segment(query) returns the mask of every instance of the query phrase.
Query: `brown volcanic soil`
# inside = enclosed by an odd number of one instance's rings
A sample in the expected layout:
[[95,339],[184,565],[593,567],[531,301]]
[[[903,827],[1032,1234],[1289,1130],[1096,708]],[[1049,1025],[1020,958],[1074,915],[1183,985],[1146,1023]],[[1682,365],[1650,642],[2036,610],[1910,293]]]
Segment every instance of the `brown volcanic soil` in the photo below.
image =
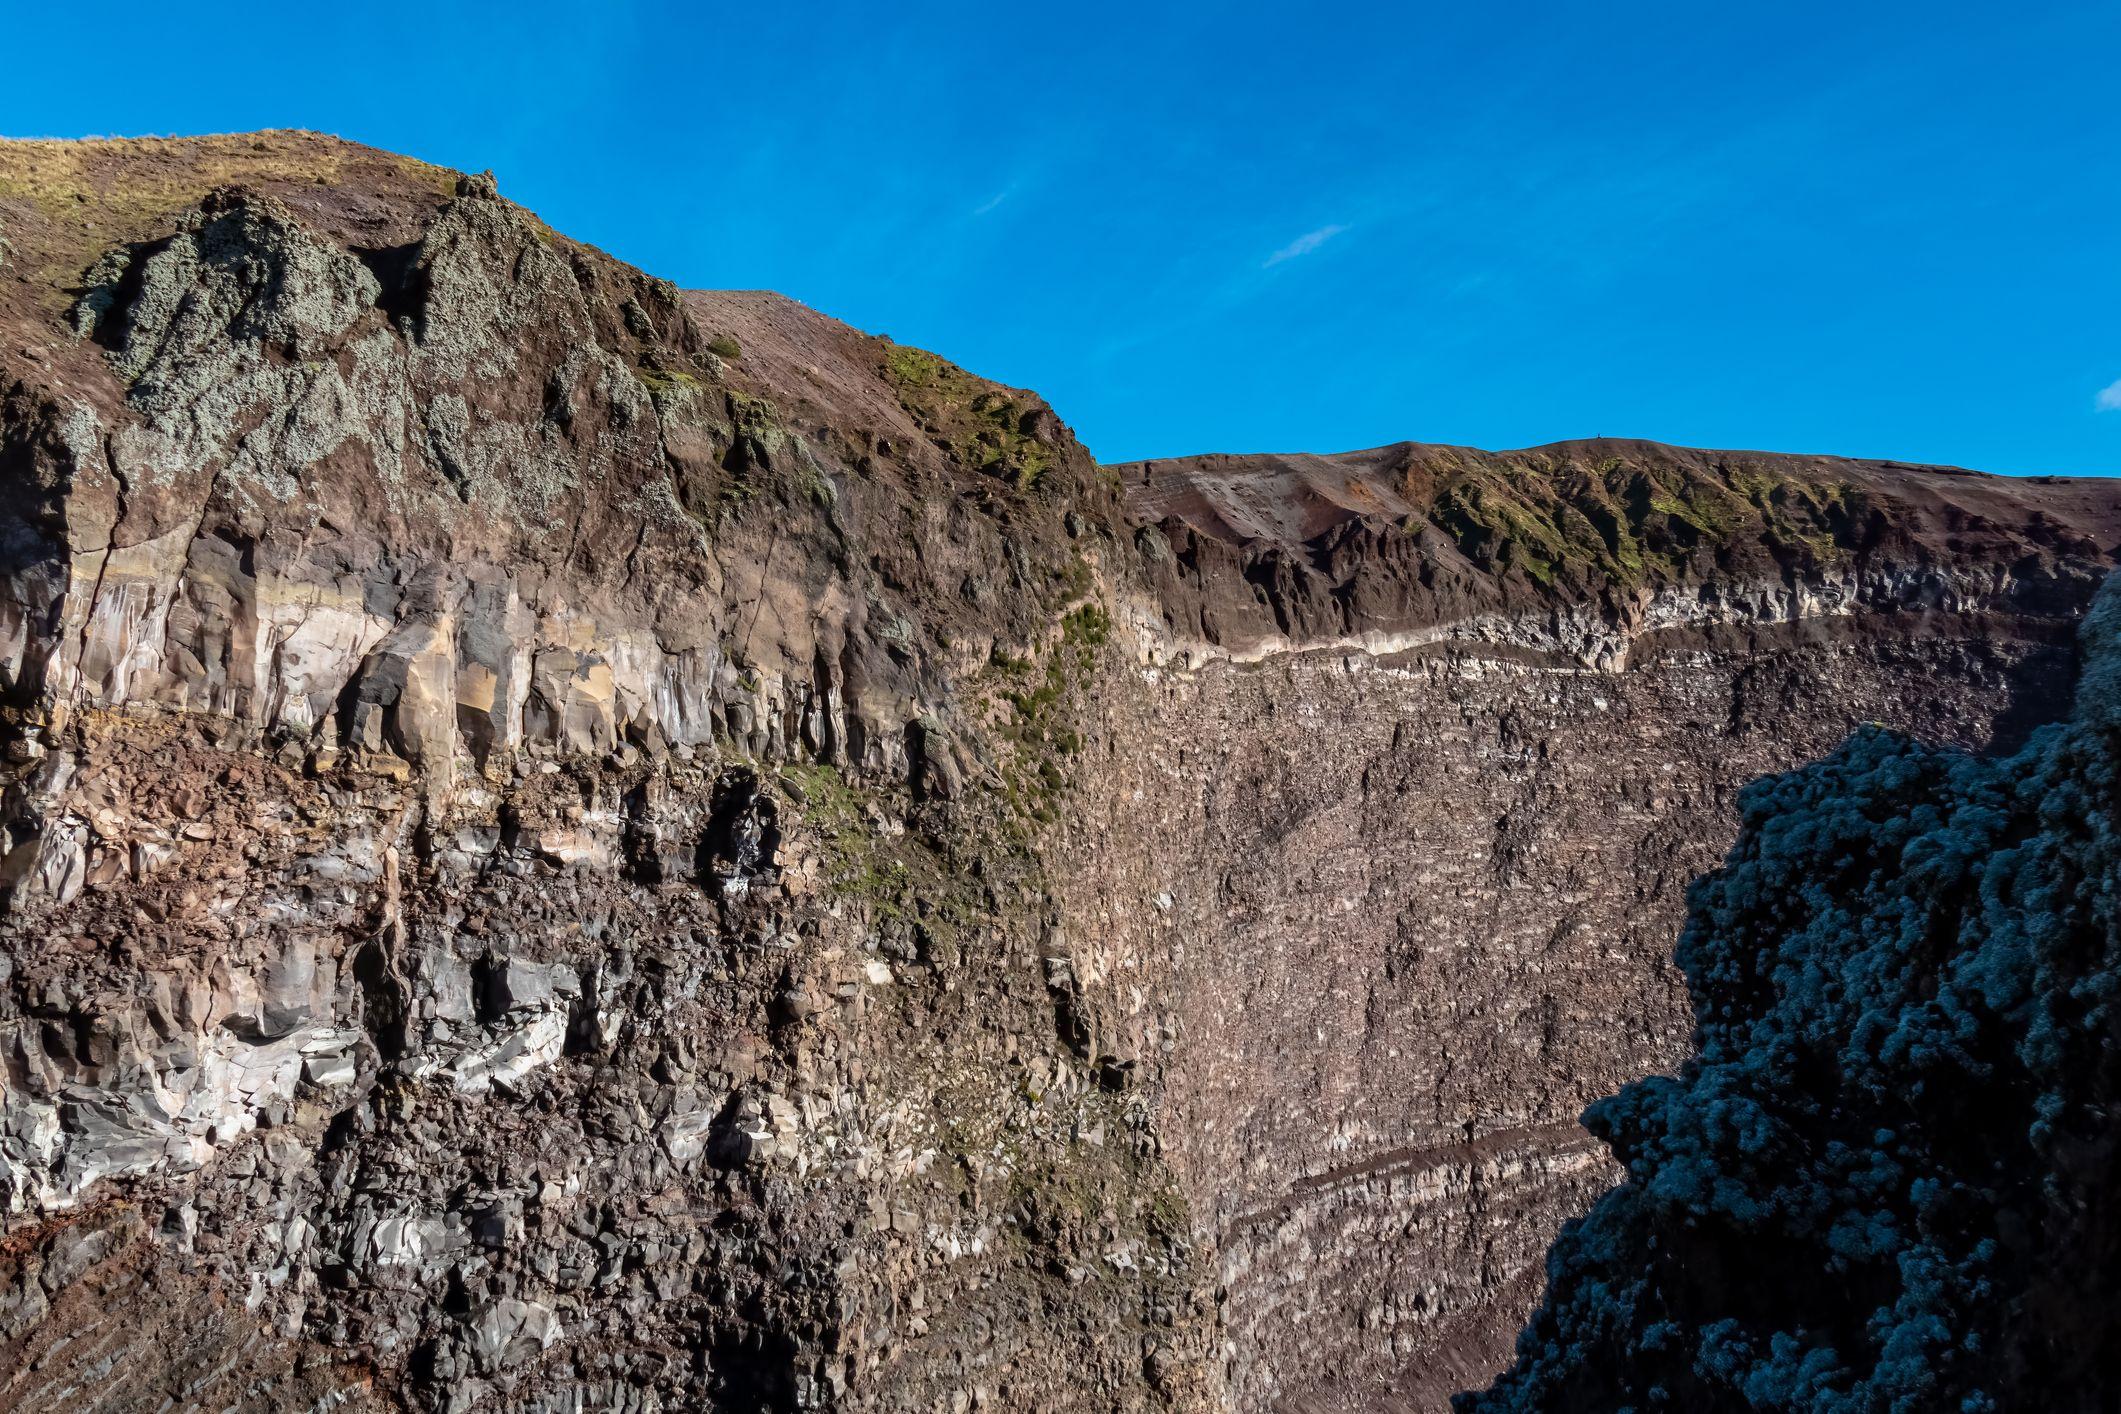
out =
[[307,224],[351,247],[382,248],[415,240],[453,193],[457,172],[321,134],[290,130],[201,137],[94,139],[80,141],[0,140],[0,228],[14,248],[8,263],[16,288],[0,299],[0,311],[28,323],[56,318],[80,291],[82,274],[106,249],[166,234],[173,216],[220,186],[240,186],[286,203]]
[[[1826,510],[1833,500],[1865,503],[1895,530],[1942,558],[2024,547],[2027,552],[2112,553],[2121,547],[2121,500],[2108,477],[2007,477],[1942,466],[1824,456],[1685,448],[1636,439],[1575,439],[1507,452],[1411,441],[1341,454],[1212,454],[1117,464],[1131,510],[1146,521],[1173,517],[1228,544],[1295,549],[1318,542],[1346,523],[1375,519],[1472,525],[1478,518],[1451,519],[1455,508],[1483,497],[1499,500],[1491,521],[1507,525],[1512,514],[1594,561],[1600,548],[1571,523],[1573,511],[1610,508],[1631,536],[1678,558],[1696,543],[1718,549],[1716,527],[1749,522],[1766,536],[1782,518],[1794,526],[1831,530],[1857,519]],[[1609,553],[1621,527],[1590,526]],[[1638,485],[1648,492],[1639,512],[1626,503]],[[1727,503],[1726,521],[1707,514],[1719,500]],[[1562,556],[1556,567],[1575,568],[1575,556]]]
[[763,291],[687,291],[685,301],[705,331],[737,340],[742,352],[729,371],[732,382],[758,394],[771,394],[786,413],[798,409],[819,422],[865,430],[872,438],[897,439],[910,448],[925,441],[891,388],[876,377],[878,341],[778,293]]

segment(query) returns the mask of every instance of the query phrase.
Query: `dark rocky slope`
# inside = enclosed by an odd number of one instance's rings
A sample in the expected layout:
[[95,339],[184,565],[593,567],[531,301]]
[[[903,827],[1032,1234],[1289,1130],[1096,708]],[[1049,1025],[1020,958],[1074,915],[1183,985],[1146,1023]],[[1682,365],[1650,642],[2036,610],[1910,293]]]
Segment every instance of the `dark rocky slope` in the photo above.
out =
[[2084,627],[2088,667],[2072,719],[2007,757],[1987,761],[1880,732],[1864,733],[1822,763],[1751,786],[1740,799],[1744,832],[1727,865],[1697,886],[1677,955],[1694,991],[1697,1053],[1676,1076],[1643,1080],[1589,1109],[1586,1122],[1626,1162],[1629,1179],[1561,1237],[1550,1262],[1551,1288],[1504,1380],[1461,1410],[2095,1410],[2114,1406],[2113,1342],[2121,1332],[2121,1233],[2110,1212],[2121,1118],[2121,852],[2117,852],[2117,748],[2121,748],[2121,587],[2106,593]]
[[2068,616],[2082,603],[2081,566],[2100,563],[2121,533],[2115,498],[2099,479],[2007,479],[1944,468],[1838,458],[1709,451],[1606,438],[1502,453],[1411,443],[1334,456],[1211,456],[1118,466],[1132,509],[1192,555],[1212,541],[1198,623],[1183,623],[1241,656],[1324,642],[1386,651],[1448,635],[1517,642],[1534,619],[1543,647],[1561,645],[1589,666],[1618,669],[1642,640],[1745,642],[1761,625],[1882,610],[2013,612],[2041,617]]
[[1406,449],[1354,458],[1099,469],[1042,401],[766,295],[686,294],[564,239],[475,179],[305,134],[158,142],[0,145],[0,638],[7,915],[0,925],[0,1408],[1426,1408],[1502,1366],[1553,1232],[1612,1181],[1574,1117],[1590,1099],[1679,1060],[1688,1011],[1668,958],[1684,885],[1728,846],[1740,784],[1823,753],[1864,719],[1980,746],[2054,712],[2069,681],[2069,627],[2110,561],[2121,503],[2104,486],[1599,443],[1505,455]]

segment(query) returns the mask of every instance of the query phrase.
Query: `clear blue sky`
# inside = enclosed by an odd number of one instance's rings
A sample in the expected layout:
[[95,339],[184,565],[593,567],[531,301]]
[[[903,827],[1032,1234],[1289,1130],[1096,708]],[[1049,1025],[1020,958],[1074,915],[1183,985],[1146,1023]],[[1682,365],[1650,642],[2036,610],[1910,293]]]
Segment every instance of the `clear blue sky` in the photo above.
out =
[[1412,438],[1506,447],[1601,433],[1706,445],[1894,456],[2018,472],[2121,471],[2121,5],[1776,3],[1429,5],[517,4],[119,5],[85,18],[53,3],[1,0],[0,132],[26,137],[312,127],[459,167],[496,169],[503,190],[560,228],[688,286],[767,287],[1046,395],[1104,459],[1216,450],[1334,450]]

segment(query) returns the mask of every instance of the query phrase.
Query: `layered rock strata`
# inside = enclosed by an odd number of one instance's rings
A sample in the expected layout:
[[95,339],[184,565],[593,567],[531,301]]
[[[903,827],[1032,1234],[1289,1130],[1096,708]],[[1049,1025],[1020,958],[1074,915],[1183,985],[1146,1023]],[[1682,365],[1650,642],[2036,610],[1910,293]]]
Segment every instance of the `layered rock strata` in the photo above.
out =
[[[1717,864],[1734,838],[1737,793],[1752,779],[1822,756],[1862,724],[1890,724],[1934,743],[2008,748],[2065,709],[2074,660],[2066,626],[2097,576],[2050,578],[2009,543],[2024,535],[2114,543],[2108,489],[2097,483],[2032,483],[1867,464],[1597,443],[1499,455],[1411,445],[1340,457],[1206,458],[1120,468],[1146,532],[1226,576],[1219,596],[1166,592],[1165,642],[1186,645],[1104,736],[1158,744],[1150,757],[1114,750],[1103,834],[1139,847],[1097,929],[1122,937],[1130,990],[1163,1000],[1162,1030],[1135,1043],[1168,1053],[1164,1131],[1218,1265],[1233,1404],[1297,1410],[1434,1409],[1508,1360],[1520,1321],[1542,1290],[1547,1244],[1620,1170],[1574,1120],[1584,1107],[1631,1080],[1677,1067],[1689,1047],[1693,1008],[1670,958],[1691,881]],[[1622,558],[1654,560],[1656,525],[1630,543],[1556,534],[1600,514],[1597,482],[1569,476],[1616,460],[1676,512],[1689,496],[1713,515],[1715,487],[1803,471],[1763,499],[1770,522],[1826,486],[1873,549],[1829,564],[1806,564],[1812,534],[1785,526],[1696,561],[1682,581],[1629,580]],[[1549,548],[1552,580],[1588,580],[1560,605],[1532,575],[1496,574],[1460,549],[1477,514]]]
[[1551,1289],[1503,1379],[1463,1410],[2099,1409],[2114,1402],[2117,1230],[2102,1208],[2115,1183],[2114,1121],[2121,1110],[2121,956],[2117,956],[2115,746],[2121,738],[2121,581],[2103,593],[2084,626],[2085,669],[2073,716],[2004,758],[1983,760],[1869,730],[1820,763],[1749,786],[1741,801],[1745,832],[1724,866],[1698,883],[1678,950],[1695,1001],[1696,1051],[1676,1075],[1645,1078],[1593,1106],[1585,1119],[1627,1164],[1628,1179],[1554,1246]]
[[1867,718],[1978,746],[2051,713],[2070,679],[2069,629],[2121,537],[2121,501],[2102,486],[1601,442],[1502,455],[1410,446],[1354,456],[1097,468],[1044,402],[767,295],[685,294],[556,234],[478,179],[300,134],[0,148],[0,578],[5,765],[2,1408],[1424,1409],[1500,1367],[1553,1233],[1614,1177],[1574,1118],[1587,1100],[1679,1059],[1688,1011],[1668,958],[1684,885],[1729,843],[1738,785],[1823,751]]

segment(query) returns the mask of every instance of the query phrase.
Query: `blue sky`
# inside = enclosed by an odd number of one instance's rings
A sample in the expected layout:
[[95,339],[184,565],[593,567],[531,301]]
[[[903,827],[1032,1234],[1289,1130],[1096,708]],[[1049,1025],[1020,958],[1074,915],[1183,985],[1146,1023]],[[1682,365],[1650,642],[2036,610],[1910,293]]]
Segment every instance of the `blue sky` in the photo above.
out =
[[1409,438],[1508,447],[1603,433],[1702,445],[1893,456],[2017,472],[2121,472],[2121,4],[1400,5],[448,4],[117,6],[98,11],[91,38],[60,5],[0,0],[12,60],[0,92],[0,133],[67,136],[310,127],[499,176],[503,191],[562,229],[688,286],[768,287],[1046,396],[1106,460],[1213,450],[1336,450]]

